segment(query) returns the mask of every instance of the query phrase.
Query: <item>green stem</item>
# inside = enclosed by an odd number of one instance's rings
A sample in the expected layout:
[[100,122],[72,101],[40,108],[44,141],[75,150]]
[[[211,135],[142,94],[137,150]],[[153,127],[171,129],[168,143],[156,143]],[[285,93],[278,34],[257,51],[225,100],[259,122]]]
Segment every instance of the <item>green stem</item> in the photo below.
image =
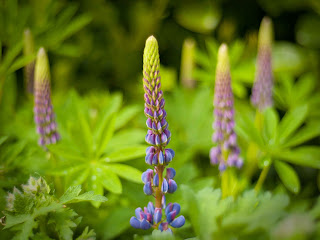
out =
[[222,173],[221,174],[221,186],[222,194],[222,198],[225,198],[229,196],[230,194],[230,182],[229,169],[227,169]]
[[260,190],[268,174],[271,164],[267,164],[269,165],[265,166],[260,174],[258,181],[255,187],[255,191],[258,193]]

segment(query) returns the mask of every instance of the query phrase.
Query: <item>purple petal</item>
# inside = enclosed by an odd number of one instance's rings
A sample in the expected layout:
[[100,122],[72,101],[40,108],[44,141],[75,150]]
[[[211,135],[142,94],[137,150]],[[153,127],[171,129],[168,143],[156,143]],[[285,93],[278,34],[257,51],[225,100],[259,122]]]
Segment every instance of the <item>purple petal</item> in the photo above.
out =
[[170,224],[171,226],[175,228],[179,228],[183,226],[185,224],[185,220],[184,216],[179,216],[179,217],[173,220]]

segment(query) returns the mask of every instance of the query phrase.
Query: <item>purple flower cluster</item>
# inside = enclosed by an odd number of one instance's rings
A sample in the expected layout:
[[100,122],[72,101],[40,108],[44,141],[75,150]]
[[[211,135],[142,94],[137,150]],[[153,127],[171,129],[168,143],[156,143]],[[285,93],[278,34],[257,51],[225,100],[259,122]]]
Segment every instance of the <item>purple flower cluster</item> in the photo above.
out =
[[[131,217],[130,222],[131,226],[135,228],[140,229],[147,230],[152,227],[157,228],[162,231],[167,231],[172,233],[170,226],[175,228],[179,228],[184,225],[185,221],[184,216],[175,217],[180,213],[180,205],[177,203],[170,203],[166,206],[164,202],[161,208],[155,208],[152,202],[149,202],[147,206],[143,211],[140,207],[135,210],[136,217]],[[164,209],[166,220],[162,222],[162,212]]]
[[252,104],[256,107],[261,111],[268,107],[272,106],[273,102],[272,97],[273,79],[271,59],[271,55],[272,47],[271,48],[272,40],[272,21],[268,18],[264,18],[262,21],[259,33],[259,41],[256,71],[255,79],[252,91],[251,100]]
[[[151,169],[147,169],[142,175],[142,180],[145,184],[143,189],[145,194],[147,195],[151,195],[155,193],[157,187],[158,189],[159,185],[159,174],[155,171]],[[161,189],[161,193],[163,194],[168,193],[174,193],[177,189],[177,185],[175,181],[172,179],[175,177],[176,171],[172,168],[166,168],[166,174],[165,178],[162,179]]]
[[34,117],[38,134],[40,134],[39,145],[43,146],[49,144],[53,144],[57,142],[60,138],[60,137],[57,131],[57,125],[55,121],[55,115],[53,111],[53,107],[51,101],[51,96],[50,79],[48,61],[45,51],[42,47],[38,53],[35,71],[35,85],[34,92],[35,96],[34,99],[35,103],[34,110],[35,117]]
[[[165,206],[165,193],[174,193],[177,189],[177,184],[173,179],[177,172],[172,168],[165,168],[172,160],[175,154],[173,150],[166,147],[170,141],[171,136],[166,119],[167,114],[164,108],[165,102],[163,97],[163,93],[161,89],[160,75],[159,73],[160,63],[157,40],[152,36],[147,39],[144,51],[143,81],[145,106],[144,112],[147,118],[146,123],[148,130],[145,140],[151,146],[146,149],[146,153],[145,162],[155,168],[146,170],[142,175],[142,180],[144,184],[143,190],[146,195],[153,195],[155,198],[155,206],[150,202],[143,212],[141,208],[136,208],[136,217],[130,218],[130,223],[134,228],[148,229],[151,227],[164,231],[171,231],[170,227],[179,227],[183,226],[185,222],[185,218],[181,216],[175,219],[176,215],[180,213],[180,205],[176,204]],[[165,209],[166,221],[162,220],[162,215],[163,209]]]
[[215,120],[213,126],[214,132],[212,140],[217,145],[210,150],[210,159],[212,164],[219,164],[219,170],[224,171],[229,166],[234,166],[241,168],[243,161],[239,156],[240,150],[237,144],[237,136],[234,130],[235,123],[234,120],[234,106],[233,95],[231,85],[231,80],[228,56],[227,47],[224,43],[219,49],[215,83],[214,100],[214,112]]

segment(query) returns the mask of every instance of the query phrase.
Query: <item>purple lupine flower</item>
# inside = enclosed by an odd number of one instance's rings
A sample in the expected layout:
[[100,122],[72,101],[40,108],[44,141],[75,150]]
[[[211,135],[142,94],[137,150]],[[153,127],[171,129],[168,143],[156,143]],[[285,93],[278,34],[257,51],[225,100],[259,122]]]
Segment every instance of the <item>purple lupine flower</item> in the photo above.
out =
[[241,168],[243,161],[239,156],[240,152],[236,139],[237,137],[234,131],[234,105],[233,94],[231,86],[231,79],[228,55],[228,50],[226,45],[222,44],[219,49],[215,83],[214,104],[214,112],[215,120],[213,126],[214,132],[212,140],[218,145],[210,149],[210,160],[212,165],[219,165],[219,170],[224,171],[229,166],[234,166]]
[[[154,169],[147,169],[142,175],[142,180],[144,184],[143,190],[146,195],[153,195],[155,198],[155,207],[149,207],[152,203],[150,202],[143,213],[140,207],[136,211],[136,217],[130,218],[130,223],[134,228],[147,229],[151,228],[172,232],[171,227],[179,228],[184,225],[185,220],[183,216],[175,217],[180,211],[180,206],[178,211],[173,210],[168,212],[169,216],[162,213],[166,208],[165,193],[174,193],[177,189],[177,184],[173,179],[176,173],[174,169],[165,167],[172,161],[175,154],[172,149],[166,148],[170,141],[171,136],[166,119],[167,114],[164,108],[165,102],[161,88],[160,74],[159,73],[160,63],[157,40],[152,36],[147,39],[144,51],[143,68],[143,80],[145,107],[144,112],[147,118],[146,125],[148,129],[145,141],[151,146],[146,149],[145,163],[154,167]],[[149,221],[148,213],[152,215]],[[166,175],[163,174],[166,169]]]
[[51,101],[51,96],[50,77],[49,66],[47,56],[44,48],[41,48],[38,53],[36,63],[35,69],[34,98],[35,103],[34,106],[34,115],[36,126],[37,132],[40,136],[38,143],[42,146],[49,144],[54,144],[61,138],[57,131],[57,125],[55,121],[55,115],[53,111],[53,107]]
[[273,33],[272,26],[272,22],[270,18],[266,17],[262,20],[259,32],[258,47],[258,54],[257,59],[256,72],[254,84],[252,90],[251,100],[252,104],[256,107],[261,111],[268,107],[272,106],[273,101],[272,99],[273,77],[271,60],[272,43]]

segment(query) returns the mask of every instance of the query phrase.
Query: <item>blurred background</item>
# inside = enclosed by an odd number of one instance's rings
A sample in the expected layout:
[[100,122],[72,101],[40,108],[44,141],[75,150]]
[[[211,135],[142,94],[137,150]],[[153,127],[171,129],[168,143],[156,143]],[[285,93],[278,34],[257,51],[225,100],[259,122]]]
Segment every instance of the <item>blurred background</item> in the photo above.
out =
[[[300,74],[310,69],[319,70],[320,33],[316,30],[320,27],[320,2],[316,0],[301,1],[297,0],[287,0],[283,1],[267,0],[254,1],[250,0],[236,1],[229,0],[173,1],[164,0],[154,1],[114,1],[92,0],[66,1],[36,0],[24,1],[12,0],[8,1],[2,0],[0,5],[1,47],[3,57],[11,49],[20,44],[25,29],[29,28],[34,36],[35,48],[43,46],[48,50],[50,60],[53,82],[53,89],[57,88],[62,91],[74,87],[82,93],[94,89],[121,90],[128,99],[133,96],[136,91],[136,85],[140,85],[140,79],[142,68],[142,56],[144,44],[147,37],[152,34],[156,36],[159,42],[162,65],[168,88],[174,87],[178,82],[180,75],[181,52],[183,41],[187,38],[193,38],[200,50],[206,50],[206,40],[213,38],[219,42],[225,42],[230,44],[239,38],[246,44],[245,55],[254,54],[256,50],[257,34],[261,19],[267,15],[273,19],[276,40],[279,44],[276,49],[275,70],[279,71],[288,69],[294,74]],[[22,71],[17,71],[17,78],[18,88],[22,90],[23,76]],[[16,50],[16,56],[22,53]]]
[[[5,195],[15,186],[20,186],[34,173],[46,177],[50,184],[58,174],[63,183],[56,187],[58,194],[62,194],[78,174],[70,175],[62,172],[79,164],[78,159],[88,159],[84,168],[91,172],[81,182],[85,191],[93,190],[90,181],[90,176],[96,176],[96,169],[82,150],[89,147],[86,134],[94,132],[101,121],[107,126],[111,125],[108,116],[117,113],[120,119],[109,144],[102,149],[101,159],[116,150],[120,151],[134,144],[136,152],[125,159],[127,165],[136,169],[134,177],[122,177],[120,184],[112,189],[99,183],[99,194],[107,196],[109,200],[102,205],[90,203],[72,207],[84,218],[80,229],[75,235],[79,235],[86,225],[95,229],[98,239],[132,239],[133,235],[151,234],[129,227],[129,220],[135,208],[145,206],[150,199],[143,194],[140,173],[148,168],[144,160],[146,127],[143,112],[142,64],[144,44],[148,36],[153,35],[158,39],[160,54],[162,84],[172,139],[169,146],[176,151],[176,159],[169,165],[177,169],[178,191],[167,199],[179,202],[188,222],[182,230],[177,230],[176,235],[182,238],[215,232],[220,240],[232,228],[236,237],[244,228],[238,226],[236,221],[245,215],[239,206],[238,218],[229,216],[234,222],[224,228],[209,221],[209,214],[228,207],[212,203],[218,194],[211,191],[219,187],[219,173],[216,167],[210,165],[208,154],[211,147],[213,99],[216,60],[218,47],[223,42],[228,43],[231,68],[232,82],[237,114],[245,127],[252,125],[255,112],[249,101],[254,80],[259,26],[263,17],[268,16],[272,19],[275,39],[272,50],[272,59],[275,85],[274,92],[275,121],[281,119],[288,111],[294,126],[290,131],[282,126],[289,140],[296,133],[297,138],[287,142],[279,150],[292,151],[290,156],[275,156],[287,160],[300,178],[298,190],[283,185],[275,169],[272,167],[263,189],[288,195],[294,204],[288,211],[294,212],[292,218],[282,219],[285,214],[277,210],[286,208],[289,197],[275,198],[271,202],[269,192],[262,196],[266,207],[251,218],[246,219],[249,231],[241,239],[269,239],[271,233],[281,239],[288,235],[296,237],[295,227],[305,220],[294,215],[299,209],[304,214],[319,194],[320,184],[319,164],[320,74],[320,0],[211,0],[139,0],[135,1],[115,0],[57,0],[0,0],[0,133],[2,137],[0,143],[0,211],[5,207]],[[25,66],[35,61],[37,51],[42,45],[47,51],[50,64],[53,103],[62,140],[57,146],[51,146],[50,151],[57,156],[58,168],[52,165],[47,153],[37,145],[38,138],[33,120],[33,98],[27,91]],[[320,229],[313,218],[306,216],[314,225],[301,226],[302,235],[309,236]],[[200,208],[211,205],[210,211],[188,212],[193,206],[195,198]],[[255,173],[248,179],[246,187],[251,188],[259,176],[260,170],[256,169]],[[248,141],[240,133],[239,142],[244,159]],[[261,151],[269,157],[268,141]],[[1,231],[4,240],[12,237],[9,232]],[[255,196],[252,191],[248,196],[255,206]],[[192,214],[199,215],[199,224],[194,222]],[[294,151],[298,145],[301,155]],[[287,238],[292,239],[312,239],[308,238]],[[278,225],[279,218],[283,224]]]

